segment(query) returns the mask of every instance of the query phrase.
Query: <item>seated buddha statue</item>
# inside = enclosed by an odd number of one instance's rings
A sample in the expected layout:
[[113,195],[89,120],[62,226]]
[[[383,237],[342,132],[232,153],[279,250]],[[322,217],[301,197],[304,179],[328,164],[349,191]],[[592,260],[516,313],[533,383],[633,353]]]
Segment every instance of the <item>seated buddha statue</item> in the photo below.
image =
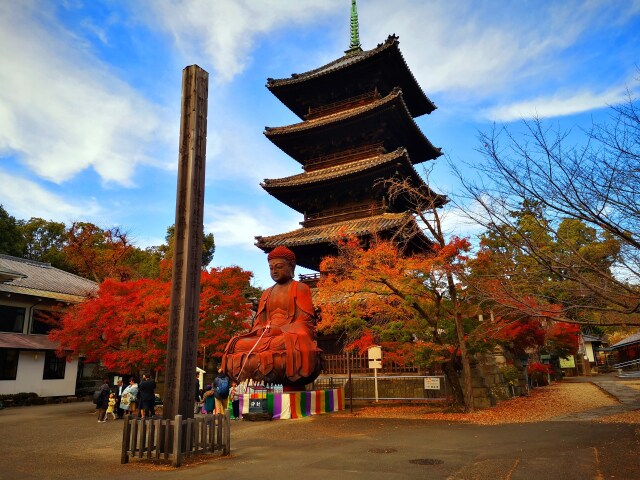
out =
[[222,360],[222,367],[227,375],[238,382],[248,379],[287,386],[302,386],[312,382],[320,373],[322,366],[322,352],[317,346],[315,338],[315,316],[310,289],[306,284],[293,280],[296,261],[295,254],[286,247],[276,247],[268,256],[270,274],[275,283],[262,294],[253,326],[249,332],[232,338],[227,345]]

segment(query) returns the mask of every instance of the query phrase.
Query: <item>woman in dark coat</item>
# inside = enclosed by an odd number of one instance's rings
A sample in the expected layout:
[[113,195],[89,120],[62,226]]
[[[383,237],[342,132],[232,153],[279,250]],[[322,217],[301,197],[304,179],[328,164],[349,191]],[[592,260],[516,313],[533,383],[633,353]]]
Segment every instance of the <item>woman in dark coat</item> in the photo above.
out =
[[98,414],[98,422],[105,423],[105,414],[108,407],[109,397],[110,393],[109,380],[104,378],[103,384],[100,388],[100,394],[96,403]]

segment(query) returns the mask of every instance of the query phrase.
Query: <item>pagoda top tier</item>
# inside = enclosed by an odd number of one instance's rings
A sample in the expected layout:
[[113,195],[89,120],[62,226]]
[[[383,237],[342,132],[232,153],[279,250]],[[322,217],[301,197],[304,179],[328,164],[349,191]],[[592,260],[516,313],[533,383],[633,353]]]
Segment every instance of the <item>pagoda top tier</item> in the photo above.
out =
[[377,91],[383,96],[388,95],[393,89],[398,87],[403,91],[405,102],[410,113],[414,118],[433,111],[437,108],[425,94],[408,67],[398,47],[398,36],[390,35],[385,42],[370,50],[364,51],[357,49],[347,50],[347,54],[328,64],[305,73],[293,73],[290,78],[278,79],[269,78],[266,86],[281,102],[302,119],[313,113],[315,109],[373,91]]

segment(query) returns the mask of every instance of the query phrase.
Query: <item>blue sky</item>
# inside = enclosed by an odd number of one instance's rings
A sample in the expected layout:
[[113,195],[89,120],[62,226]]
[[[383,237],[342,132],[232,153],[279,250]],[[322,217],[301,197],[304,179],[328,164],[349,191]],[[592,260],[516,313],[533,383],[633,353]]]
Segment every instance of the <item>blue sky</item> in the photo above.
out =
[[[205,216],[205,231],[214,233],[217,247],[213,266],[237,265],[255,272],[255,284],[266,287],[270,282],[264,254],[254,246],[254,236],[276,234],[297,228],[302,216],[268,195],[259,185],[262,180],[300,173],[299,165],[263,137],[264,126],[282,126],[299,120],[264,87],[267,77],[281,78],[315,68],[341,56],[349,44],[350,0],[57,0],[0,2],[0,203],[16,218],[38,217],[70,223],[76,219],[125,229],[140,247],[162,244],[166,229],[174,220],[182,68],[196,63],[210,73]],[[474,162],[478,131],[487,131],[494,122],[518,127],[520,119],[537,115],[567,128],[586,126],[608,114],[607,106],[624,99],[627,88],[636,89],[640,51],[640,0],[575,1],[439,0],[359,0],[358,7],[362,48],[370,50],[393,33],[399,35],[401,51],[418,82],[439,109],[417,120],[426,136],[455,162]],[[442,156],[434,165],[429,183],[438,191],[455,196],[456,184]],[[474,233],[451,213],[447,220],[452,231]]]

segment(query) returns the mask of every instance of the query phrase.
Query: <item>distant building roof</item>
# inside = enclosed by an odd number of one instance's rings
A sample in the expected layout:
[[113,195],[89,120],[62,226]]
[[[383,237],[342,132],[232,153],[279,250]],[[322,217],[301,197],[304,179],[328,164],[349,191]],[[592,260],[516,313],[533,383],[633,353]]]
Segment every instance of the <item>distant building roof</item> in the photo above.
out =
[[51,266],[50,264],[4,255],[0,255],[0,292],[20,294],[53,299],[65,302],[74,303],[81,302],[88,296],[96,292],[98,287],[97,283]]
[[610,348],[615,349],[623,347],[629,345],[637,343],[640,343],[640,333],[639,333],[632,335],[618,342],[610,347]]
[[45,335],[29,335],[13,333],[0,333],[0,348],[9,348],[25,350],[54,350],[58,348],[58,344],[52,341]]
[[602,337],[588,334],[582,334],[583,341],[588,342],[601,342],[603,341]]

